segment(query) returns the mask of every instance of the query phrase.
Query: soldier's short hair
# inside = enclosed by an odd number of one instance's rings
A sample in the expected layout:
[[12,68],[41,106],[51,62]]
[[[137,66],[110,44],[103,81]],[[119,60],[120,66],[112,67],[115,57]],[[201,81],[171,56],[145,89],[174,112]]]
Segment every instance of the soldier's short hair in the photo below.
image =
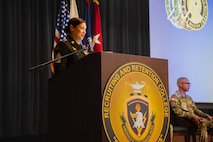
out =
[[189,79],[186,77],[181,77],[177,79],[177,85],[184,79]]

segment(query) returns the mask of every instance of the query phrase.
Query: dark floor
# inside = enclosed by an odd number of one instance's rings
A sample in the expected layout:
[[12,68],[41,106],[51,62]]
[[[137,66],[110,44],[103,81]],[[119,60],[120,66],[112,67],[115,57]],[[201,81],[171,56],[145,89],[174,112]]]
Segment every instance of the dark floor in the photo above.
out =
[[[182,136],[178,136],[174,137],[174,138],[173,142],[185,142],[184,137]],[[197,135],[196,137],[196,141],[199,142],[199,136]],[[192,142],[192,137],[190,137],[190,142]],[[210,142],[210,135],[209,138],[208,142]]]
[[38,136],[26,136],[12,137],[4,138],[0,138],[0,142],[48,142],[48,138],[47,135],[40,135]]

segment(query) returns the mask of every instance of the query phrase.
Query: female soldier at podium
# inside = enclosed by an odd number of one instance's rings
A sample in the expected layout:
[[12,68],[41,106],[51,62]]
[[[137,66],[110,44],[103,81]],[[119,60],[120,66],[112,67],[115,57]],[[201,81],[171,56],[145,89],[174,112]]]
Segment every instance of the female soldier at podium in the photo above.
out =
[[59,42],[56,46],[54,50],[54,55],[55,59],[61,58],[60,59],[55,61],[54,66],[54,70],[55,74],[57,74],[62,71],[66,69],[69,65],[79,60],[84,57],[88,54],[88,51],[84,49],[82,44],[81,43],[82,39],[83,40],[86,33],[86,21],[80,18],[73,18],[68,22],[68,26],[66,28],[67,37],[66,39]]

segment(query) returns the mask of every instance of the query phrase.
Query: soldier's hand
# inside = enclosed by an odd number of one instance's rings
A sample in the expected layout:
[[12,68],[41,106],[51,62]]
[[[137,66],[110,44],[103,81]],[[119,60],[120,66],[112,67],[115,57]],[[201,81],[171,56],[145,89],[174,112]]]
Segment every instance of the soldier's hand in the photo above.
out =
[[209,120],[213,121],[213,116],[208,115]]
[[193,118],[196,124],[198,124],[202,122],[204,120],[202,118],[196,115],[194,115]]

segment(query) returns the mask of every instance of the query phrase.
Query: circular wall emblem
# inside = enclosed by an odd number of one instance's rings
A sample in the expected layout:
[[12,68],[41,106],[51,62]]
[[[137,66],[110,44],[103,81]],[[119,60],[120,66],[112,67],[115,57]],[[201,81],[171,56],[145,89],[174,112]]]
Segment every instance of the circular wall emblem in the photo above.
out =
[[207,0],[165,0],[165,4],[166,8],[167,18],[174,26],[178,28],[182,28],[188,30],[198,30],[202,29],[205,25],[207,21],[208,13],[208,7]]
[[105,88],[102,103],[102,119],[105,132],[109,141],[118,142],[130,142],[138,141],[136,142],[161,141],[165,141],[167,134],[170,122],[170,118],[169,103],[167,93],[163,83],[157,74],[149,67],[143,64],[136,62],[132,62],[123,65],[116,70],[111,76]]

